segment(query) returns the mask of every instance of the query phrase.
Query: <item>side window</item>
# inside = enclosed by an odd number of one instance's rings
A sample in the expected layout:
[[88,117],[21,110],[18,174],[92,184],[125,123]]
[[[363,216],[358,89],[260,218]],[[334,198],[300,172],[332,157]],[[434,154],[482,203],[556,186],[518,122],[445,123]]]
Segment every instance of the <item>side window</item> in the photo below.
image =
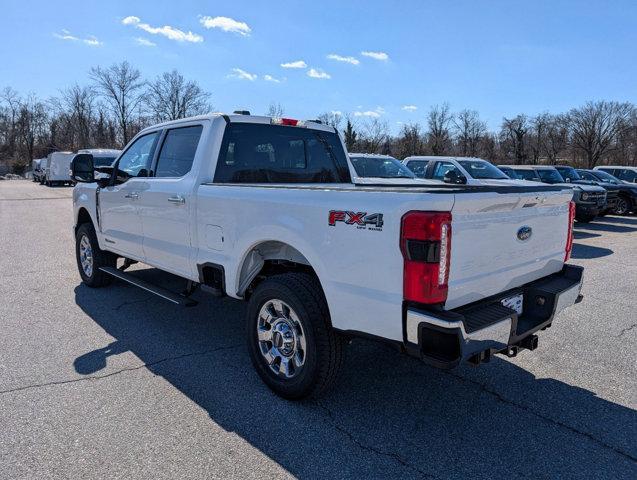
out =
[[421,178],[425,178],[428,162],[420,160],[416,160],[412,161],[408,161],[406,165],[417,177]]
[[148,176],[151,162],[159,134],[159,132],[153,132],[139,138],[123,153],[118,162],[117,169],[117,182],[121,183],[132,177],[144,177]]
[[459,174],[461,173],[454,164],[447,162],[437,162],[434,168],[432,178],[439,180],[443,180],[446,174],[450,171],[455,170]]
[[231,123],[226,129],[215,174],[214,181],[218,183],[327,183],[350,182],[350,177],[344,150],[337,135],[333,133],[299,127],[277,126],[248,123]]
[[634,171],[627,169],[622,169],[620,170],[615,170],[619,174],[615,175],[622,180],[633,183],[637,178],[637,173]]
[[154,176],[157,177],[181,177],[187,174],[191,169],[203,127],[199,125],[168,130],[165,137],[159,154]]
[[598,181],[596,177],[595,176],[588,172],[584,172],[580,171],[579,173],[582,178],[586,180],[597,181]]

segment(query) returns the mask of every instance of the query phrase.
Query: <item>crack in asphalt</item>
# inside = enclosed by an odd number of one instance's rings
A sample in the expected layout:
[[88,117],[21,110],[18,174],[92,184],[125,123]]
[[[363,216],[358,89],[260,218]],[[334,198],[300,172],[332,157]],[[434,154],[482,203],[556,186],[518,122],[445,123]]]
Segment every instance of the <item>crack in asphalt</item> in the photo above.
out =
[[623,329],[622,329],[618,335],[616,335],[616,338],[622,337],[623,335],[637,327],[637,323],[635,323],[630,326]]
[[637,463],[637,457],[603,441],[592,434],[578,429],[564,422],[541,414],[529,407],[511,400],[507,398],[500,393],[487,387],[486,385],[451,372],[444,372],[450,376],[478,387],[480,391],[487,393],[491,395],[501,402],[521,409],[547,422],[561,427],[571,432],[585,437],[597,444],[633,462]]
[[[442,371],[443,373],[459,380],[477,387],[483,392],[489,394],[501,402],[521,409],[547,422],[561,427],[571,432],[585,437],[597,444],[633,462],[637,463],[637,458],[631,454],[622,450],[599,439],[592,434],[578,429],[564,422],[542,414],[527,406],[516,402],[507,398],[495,390],[489,388],[485,385],[479,382],[470,379],[449,371]],[[411,369],[410,374],[417,376],[423,375]],[[637,326],[636,324],[624,330],[628,331]],[[382,344],[377,345],[384,349],[389,348]]]
[[348,430],[337,421],[332,411],[322,403],[315,401],[314,404],[325,412],[336,430],[343,434],[355,445],[362,450],[381,456],[393,459],[405,467],[416,472],[426,478],[437,479],[437,477],[420,469],[403,458],[397,453],[393,452],[386,452],[372,446],[364,444],[359,440]]
[[110,373],[102,375],[87,376],[74,379],[55,381],[37,384],[26,385],[6,390],[0,391],[0,395],[12,393],[25,390],[34,389],[50,386],[64,385],[69,384],[86,381],[99,380],[111,377],[123,373],[138,370],[144,368],[151,367],[163,363],[190,357],[197,356],[203,356],[211,354],[218,351],[234,349],[240,347],[243,343],[197,352],[192,352],[170,357],[163,358],[149,363],[144,363],[140,365],[132,367],[126,367]]

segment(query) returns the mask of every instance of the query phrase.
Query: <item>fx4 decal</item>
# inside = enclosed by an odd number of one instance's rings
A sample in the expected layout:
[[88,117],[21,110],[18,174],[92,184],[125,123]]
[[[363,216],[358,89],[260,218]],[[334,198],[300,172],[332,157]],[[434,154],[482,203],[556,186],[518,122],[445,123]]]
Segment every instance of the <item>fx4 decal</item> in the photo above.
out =
[[329,213],[328,224],[331,226],[335,226],[337,222],[342,222],[348,225],[356,225],[357,228],[362,229],[381,231],[383,224],[383,214],[379,213],[367,214],[367,212],[339,211],[337,210],[331,210]]

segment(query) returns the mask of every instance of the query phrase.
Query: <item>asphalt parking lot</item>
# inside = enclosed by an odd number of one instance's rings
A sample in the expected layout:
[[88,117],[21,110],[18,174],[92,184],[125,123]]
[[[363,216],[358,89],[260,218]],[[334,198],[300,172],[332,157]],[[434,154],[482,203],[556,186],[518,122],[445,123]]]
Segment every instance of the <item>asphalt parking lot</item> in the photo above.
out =
[[[198,306],[186,309],[162,301],[122,282],[96,291],[82,285],[75,265],[70,188],[49,188],[25,181],[3,181],[0,190],[0,478],[335,478],[637,478],[637,217],[606,217],[588,225],[577,224],[572,262],[586,266],[584,301],[563,313],[550,329],[540,334],[539,349],[508,359],[500,357],[478,368],[466,366],[451,372],[438,371],[375,342],[355,340],[349,348],[347,362],[337,389],[320,400],[292,404],[273,395],[258,378],[249,361],[243,335],[244,304],[228,299],[217,299],[197,292]],[[146,267],[139,275],[173,285],[177,279]]]

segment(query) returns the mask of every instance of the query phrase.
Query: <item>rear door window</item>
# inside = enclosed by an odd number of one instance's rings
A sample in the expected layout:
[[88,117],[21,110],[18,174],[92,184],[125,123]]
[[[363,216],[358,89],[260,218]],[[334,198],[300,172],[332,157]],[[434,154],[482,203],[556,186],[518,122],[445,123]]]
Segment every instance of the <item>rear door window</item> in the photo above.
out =
[[439,180],[443,180],[447,173],[451,171],[456,171],[457,174],[461,174],[457,167],[453,163],[445,162],[436,162],[433,173],[432,178]]
[[418,177],[421,178],[425,178],[427,167],[429,162],[425,160],[414,160],[406,162],[406,166]]
[[344,150],[336,133],[327,132],[299,127],[295,127],[245,123],[231,123],[226,128],[214,179],[215,183],[338,183],[351,181]]
[[616,176],[620,179],[629,182],[634,182],[637,178],[637,172],[627,169],[622,169],[620,170],[616,170],[617,174]]
[[159,154],[155,171],[155,177],[167,177],[178,178],[187,174],[191,169],[203,127],[200,125],[196,125],[168,130],[165,137]]

